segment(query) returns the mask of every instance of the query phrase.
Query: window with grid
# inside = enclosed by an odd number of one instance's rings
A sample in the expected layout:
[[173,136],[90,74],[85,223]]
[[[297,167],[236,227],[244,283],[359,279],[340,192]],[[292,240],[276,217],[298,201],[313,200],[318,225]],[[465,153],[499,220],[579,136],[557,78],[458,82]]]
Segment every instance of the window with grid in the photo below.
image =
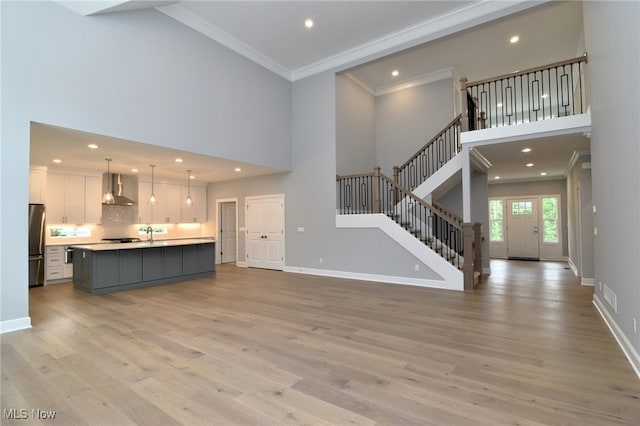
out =
[[530,201],[514,201],[511,203],[511,207],[512,215],[530,215],[533,213],[532,206],[532,202]]
[[489,200],[489,210],[490,232],[490,241],[504,241],[504,200],[499,199]]
[[559,242],[558,229],[558,198],[555,197],[542,198],[543,220],[544,225],[543,228],[543,241],[549,243],[555,243]]

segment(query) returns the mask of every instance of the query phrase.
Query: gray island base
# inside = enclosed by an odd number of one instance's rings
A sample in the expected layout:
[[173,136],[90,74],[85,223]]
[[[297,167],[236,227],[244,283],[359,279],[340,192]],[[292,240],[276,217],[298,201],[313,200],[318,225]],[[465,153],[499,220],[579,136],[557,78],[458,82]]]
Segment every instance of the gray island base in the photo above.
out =
[[215,241],[208,239],[191,239],[117,244],[74,245],[73,276],[73,285],[76,290],[92,294],[100,294],[171,283],[215,274]]

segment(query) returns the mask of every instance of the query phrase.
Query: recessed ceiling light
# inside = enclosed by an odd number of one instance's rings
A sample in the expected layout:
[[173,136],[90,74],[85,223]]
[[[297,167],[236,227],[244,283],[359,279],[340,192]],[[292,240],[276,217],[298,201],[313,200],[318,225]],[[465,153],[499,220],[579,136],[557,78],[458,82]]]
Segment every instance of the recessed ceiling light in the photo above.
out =
[[499,108],[500,108],[504,105],[501,103],[497,103],[496,107],[497,106]]
[[495,176],[494,178],[495,180],[499,180],[500,178],[500,176]]
[[540,174],[541,176],[545,176],[548,174],[545,172],[541,172]]
[[54,161],[52,162],[57,163],[62,163],[62,160],[57,158],[56,158],[52,160]]
[[178,157],[177,159],[176,157],[174,161],[177,163],[182,163],[183,161],[183,159]]
[[130,172],[134,173],[138,173],[140,171],[136,168],[134,168],[130,170],[132,171]]
[[393,70],[391,74],[393,77],[397,77],[399,75],[399,71],[397,70]]
[[195,175],[190,175],[189,178],[190,179],[192,180],[195,179]]
[[522,148],[521,152],[526,153],[527,153],[532,151],[532,149],[528,147],[523,149]]
[[304,22],[305,27],[308,28],[312,28],[314,26],[314,22],[311,18],[307,18]]
[[238,167],[237,166],[234,170],[235,172],[239,172],[243,170],[242,169]]
[[96,144],[92,144],[94,143],[90,144],[89,143],[88,148],[93,149],[97,149],[98,147],[98,145]]
[[514,44],[518,42],[519,40],[519,36],[517,35],[515,35],[510,38],[510,43]]
[[526,167],[533,167],[534,165],[534,163],[528,163],[527,162]]

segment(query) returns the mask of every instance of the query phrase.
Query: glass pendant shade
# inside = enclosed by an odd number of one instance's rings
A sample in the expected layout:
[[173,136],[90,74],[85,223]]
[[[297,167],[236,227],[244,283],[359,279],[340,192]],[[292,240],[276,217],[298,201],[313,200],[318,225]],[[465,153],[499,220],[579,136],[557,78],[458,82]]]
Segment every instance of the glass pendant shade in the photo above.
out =
[[115,202],[115,198],[112,191],[111,186],[111,185],[110,162],[113,161],[109,158],[106,158],[108,170],[107,173],[107,190],[104,195],[103,193],[102,202],[104,204],[114,204]]
[[193,204],[192,198],[190,196],[190,184],[191,174],[190,176],[191,170],[189,170],[187,171],[188,175],[187,180],[188,194],[186,200],[187,207],[188,206],[192,206]]
[[150,166],[152,170],[151,189],[151,193],[148,199],[147,203],[152,206],[156,204],[158,202],[154,193],[154,171],[155,165],[150,165]]

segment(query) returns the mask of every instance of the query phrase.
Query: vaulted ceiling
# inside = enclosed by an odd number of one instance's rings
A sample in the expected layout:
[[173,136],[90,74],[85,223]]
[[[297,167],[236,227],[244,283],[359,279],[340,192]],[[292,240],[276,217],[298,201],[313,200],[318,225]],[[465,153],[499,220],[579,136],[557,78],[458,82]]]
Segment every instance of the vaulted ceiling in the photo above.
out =
[[[243,55],[266,68],[292,81],[329,69],[348,71],[372,90],[394,86],[452,66],[458,75],[473,80],[577,56],[583,46],[581,2],[487,1],[249,1],[159,1],[106,1],[90,2],[58,1],[63,5],[85,15],[100,13],[125,13],[135,9],[152,7]],[[98,157],[93,165],[84,153],[73,154],[74,149],[87,149],[80,132],[73,132],[74,138],[63,138],[71,131],[50,126],[36,126],[37,131],[32,142],[32,164],[46,164],[51,161],[50,153],[42,149],[45,140],[58,139],[67,157],[64,166],[81,167],[104,165],[104,159]],[[205,177],[211,182],[237,178],[234,162],[204,157],[200,161],[215,161],[222,173]],[[145,144],[146,161],[166,161],[167,152]],[[241,165],[247,176],[276,172],[246,164]],[[500,174],[509,161],[495,157],[493,171]],[[132,142],[118,140],[114,145],[136,152]],[[549,152],[550,157],[570,159],[570,152]],[[507,38],[517,33],[522,41],[516,46],[510,45]],[[315,21],[312,28],[305,27],[306,18]],[[391,69],[401,70],[398,77],[391,77]],[[527,176],[514,174],[513,178],[521,179]],[[74,145],[64,140],[75,140]],[[554,172],[563,173],[555,166]]]

